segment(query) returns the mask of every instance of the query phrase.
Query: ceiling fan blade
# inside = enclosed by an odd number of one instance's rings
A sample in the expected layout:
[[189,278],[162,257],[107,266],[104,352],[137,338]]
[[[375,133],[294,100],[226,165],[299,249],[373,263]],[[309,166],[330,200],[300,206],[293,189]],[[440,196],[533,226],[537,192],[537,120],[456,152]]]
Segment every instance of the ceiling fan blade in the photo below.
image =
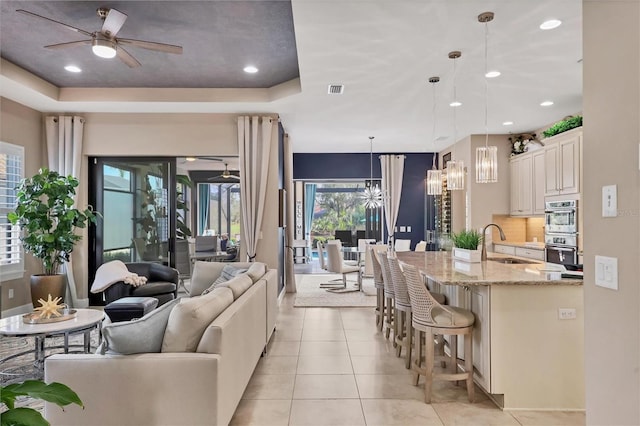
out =
[[49,21],[63,26],[70,30],[83,34],[90,37],[93,37],[93,34],[89,32],[73,26],[48,18],[26,10],[20,9],[19,9],[15,11],[18,12],[35,17]]
[[121,46],[117,46],[116,53],[118,58],[124,62],[127,65],[132,68],[133,68],[141,66],[140,62],[138,61],[129,53],[123,48]]
[[65,48],[78,46],[83,45],[91,45],[92,41],[93,40],[81,40],[83,41],[78,41],[62,43],[44,46],[44,48],[53,49],[61,49]]
[[115,9],[110,9],[104,21],[101,31],[102,33],[110,38],[114,38],[121,28],[127,19],[127,15]]
[[120,43],[127,44],[146,49],[151,50],[165,52],[165,53],[182,54],[183,50],[182,46],[168,44],[139,40],[118,38],[117,40],[119,44]]
[[197,158],[203,160],[214,161],[222,162],[225,161],[221,158],[205,156],[201,156],[203,157],[199,157]]

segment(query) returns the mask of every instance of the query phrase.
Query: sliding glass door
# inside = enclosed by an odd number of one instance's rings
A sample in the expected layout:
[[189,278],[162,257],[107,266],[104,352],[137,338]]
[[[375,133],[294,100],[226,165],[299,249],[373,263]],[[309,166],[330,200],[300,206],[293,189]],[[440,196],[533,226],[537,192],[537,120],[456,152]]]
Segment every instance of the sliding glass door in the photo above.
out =
[[90,202],[102,216],[90,234],[93,252],[90,258],[89,273],[91,282],[98,266],[112,260],[120,260],[124,262],[156,262],[175,267],[174,244],[176,233],[176,182],[175,159],[157,158],[91,158],[90,163]]

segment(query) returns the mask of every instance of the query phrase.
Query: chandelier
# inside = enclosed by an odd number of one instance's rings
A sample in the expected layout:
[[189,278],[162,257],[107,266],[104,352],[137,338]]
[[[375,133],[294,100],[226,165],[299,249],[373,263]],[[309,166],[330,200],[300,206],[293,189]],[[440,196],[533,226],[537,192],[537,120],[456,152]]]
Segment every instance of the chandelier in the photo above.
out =
[[382,207],[383,203],[383,199],[382,192],[380,188],[376,182],[374,187],[373,178],[372,166],[373,162],[373,151],[372,147],[374,136],[369,136],[370,144],[370,178],[368,186],[365,187],[364,192],[361,196],[363,200],[365,208],[370,209],[378,208]]
[[436,161],[435,146],[436,109],[436,100],[435,83],[440,81],[439,77],[430,77],[429,81],[432,85],[433,98],[432,117],[433,122],[432,131],[432,139],[434,146],[432,169],[427,171],[427,195],[441,195],[442,191],[442,172],[438,169]]
[[[453,160],[447,162],[446,166],[447,186],[447,190],[464,190],[464,173],[465,175],[464,162],[461,160]],[[457,100],[456,85],[456,61],[461,55],[461,51],[453,51],[448,54],[449,59],[453,59],[454,64],[453,69],[453,95],[454,95],[452,103],[449,105],[453,107],[453,123],[454,137],[453,139],[454,145],[457,141],[456,132],[457,134],[456,119],[456,108],[462,104]]]
[[494,12],[486,12],[478,15],[478,21],[485,24],[485,52],[484,56],[485,64],[485,146],[476,148],[476,183],[494,183],[498,181],[498,171],[497,146],[488,146],[489,133],[488,128],[488,71],[487,67],[488,57],[488,22],[492,21],[494,16]]

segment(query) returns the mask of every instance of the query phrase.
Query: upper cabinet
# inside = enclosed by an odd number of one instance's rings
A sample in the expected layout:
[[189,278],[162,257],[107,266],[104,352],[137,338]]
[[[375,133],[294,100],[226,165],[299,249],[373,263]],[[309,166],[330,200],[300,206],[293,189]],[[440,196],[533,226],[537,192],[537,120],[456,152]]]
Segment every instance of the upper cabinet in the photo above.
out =
[[541,149],[539,150],[517,155],[510,159],[510,181],[511,185],[510,200],[510,214],[513,216],[523,216],[544,215],[545,177],[545,151]]
[[545,170],[545,195],[548,196],[572,194],[576,194],[580,192],[580,154],[582,139],[582,128],[577,128],[555,136],[545,140],[544,156]]

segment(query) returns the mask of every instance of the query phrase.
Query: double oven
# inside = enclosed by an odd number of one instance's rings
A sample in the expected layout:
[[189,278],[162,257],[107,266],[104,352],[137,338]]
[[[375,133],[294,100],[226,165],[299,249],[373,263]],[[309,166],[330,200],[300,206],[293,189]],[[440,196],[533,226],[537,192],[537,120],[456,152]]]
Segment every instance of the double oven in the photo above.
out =
[[566,201],[550,201],[545,203],[545,261],[558,264],[577,264],[578,256],[578,235],[577,200],[570,200]]

